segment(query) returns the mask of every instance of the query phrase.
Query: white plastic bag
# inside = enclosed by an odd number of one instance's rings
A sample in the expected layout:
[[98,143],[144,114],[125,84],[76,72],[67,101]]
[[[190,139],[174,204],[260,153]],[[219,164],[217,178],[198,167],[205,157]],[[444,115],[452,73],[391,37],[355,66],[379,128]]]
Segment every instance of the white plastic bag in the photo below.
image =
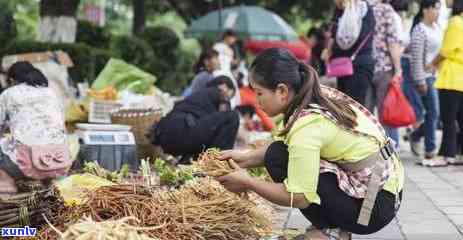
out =
[[362,23],[362,19],[365,14],[367,10],[366,8],[366,4],[357,0],[345,0],[346,6],[342,16],[341,16],[339,20],[338,25],[336,36],[336,40],[339,47],[344,50],[350,49],[355,43],[359,37],[361,31]]

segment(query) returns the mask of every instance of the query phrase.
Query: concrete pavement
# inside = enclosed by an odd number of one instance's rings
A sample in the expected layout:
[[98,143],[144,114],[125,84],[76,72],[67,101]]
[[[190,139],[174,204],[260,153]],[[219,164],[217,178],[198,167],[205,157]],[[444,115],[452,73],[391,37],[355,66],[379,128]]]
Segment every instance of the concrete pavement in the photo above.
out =
[[[406,183],[402,205],[397,218],[383,230],[372,235],[364,236],[354,236],[354,239],[359,240],[371,239],[380,240],[463,240],[463,166],[451,166],[440,168],[429,168],[420,166],[415,164],[416,158],[407,151],[401,151],[401,157],[406,168]],[[304,229],[311,224],[295,209],[289,223],[289,228],[298,229]],[[287,213],[287,209],[281,209],[280,219],[277,225],[281,226]],[[408,149],[408,146],[402,146],[402,149]]]

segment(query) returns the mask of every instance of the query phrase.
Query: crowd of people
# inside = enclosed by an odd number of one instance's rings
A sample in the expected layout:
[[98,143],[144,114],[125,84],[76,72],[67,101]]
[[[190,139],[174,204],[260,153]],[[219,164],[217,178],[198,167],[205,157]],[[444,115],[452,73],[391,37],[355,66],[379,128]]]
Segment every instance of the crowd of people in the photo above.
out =
[[[456,40],[463,35],[463,0],[423,0],[419,2],[419,9],[415,16],[408,18],[410,8],[413,2],[409,0],[335,0],[336,8],[332,21],[312,29],[306,34],[312,46],[312,56],[310,63],[322,77],[329,74],[330,61],[343,57],[352,58],[353,74],[337,77],[337,88],[363,105],[380,116],[386,103],[385,99],[391,81],[398,78],[402,79],[402,90],[415,112],[416,120],[407,130],[406,138],[410,143],[411,152],[420,157],[419,164],[432,167],[450,164],[462,164],[459,128],[463,125],[460,100],[462,83],[460,77],[463,72],[463,41]],[[399,128],[382,123],[387,133],[399,147]],[[444,132],[439,150],[436,132],[440,126]],[[424,138],[424,150],[420,145]]]
[[[412,153],[419,157],[418,163],[430,167],[445,166],[449,164],[462,164],[463,160],[460,156],[462,147],[459,130],[463,123],[460,99],[463,86],[458,78],[463,68],[462,44],[457,39],[463,35],[462,26],[462,0],[424,0],[419,2],[419,9],[415,16],[410,16],[412,0],[335,0],[335,10],[331,21],[308,30],[307,37],[312,53],[308,65],[312,66],[320,76],[336,76],[336,88],[381,117],[386,102],[385,100],[392,81],[400,78],[403,93],[414,110],[416,122],[407,127],[405,139],[409,141]],[[245,60],[237,49],[238,35],[231,30],[226,30],[219,42],[204,48],[194,68],[196,75],[183,95],[188,98],[193,97],[195,92],[205,89],[217,77],[227,78],[233,83],[234,95],[229,100],[230,110],[235,110],[247,129],[253,129],[252,116],[257,115],[261,122],[260,129],[269,130],[273,129],[273,123],[257,102],[256,94],[249,86]],[[348,58],[352,63],[352,73],[337,76],[333,69],[334,61]],[[399,128],[382,122],[387,134],[395,143],[395,148],[399,147]],[[442,128],[443,134],[440,149],[436,135],[437,128]],[[216,146],[197,142],[202,148]],[[228,136],[240,137],[239,133]],[[196,153],[186,153],[186,155],[195,155]],[[424,149],[421,145],[424,138]]]

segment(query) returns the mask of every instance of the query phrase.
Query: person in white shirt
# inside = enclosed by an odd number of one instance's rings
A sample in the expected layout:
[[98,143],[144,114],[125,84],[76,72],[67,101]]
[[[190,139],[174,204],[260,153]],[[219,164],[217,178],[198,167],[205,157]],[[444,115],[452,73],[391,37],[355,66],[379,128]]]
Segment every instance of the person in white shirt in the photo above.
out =
[[234,31],[229,29],[224,32],[222,37],[222,41],[214,44],[213,49],[217,51],[219,54],[220,69],[214,72],[214,76],[224,75],[230,77],[232,80],[237,94],[232,98],[230,102],[233,108],[240,104],[240,99],[237,82],[232,73],[232,64],[237,64],[232,46],[236,43],[237,39],[237,35]]
[[[67,140],[65,130],[65,122],[64,105],[57,95],[48,85],[48,81],[41,71],[35,68],[29,62],[19,62],[12,65],[8,71],[8,81],[10,85],[0,96],[0,135],[0,183],[0,187],[6,187],[0,189],[0,193],[14,192],[18,189],[12,183],[18,180],[31,179],[42,180],[47,178],[53,173],[49,168],[57,166],[62,167],[63,171],[58,173],[64,175],[65,168],[69,169],[71,163],[67,149]],[[26,145],[32,154],[39,154],[40,168],[36,167],[36,161],[31,168],[32,156],[25,157],[22,150]],[[50,150],[50,146],[60,147],[61,156],[56,155]],[[9,128],[9,134],[4,134],[3,129]],[[4,181],[11,183],[7,187],[3,186]],[[43,157],[42,152],[46,154],[48,158]]]

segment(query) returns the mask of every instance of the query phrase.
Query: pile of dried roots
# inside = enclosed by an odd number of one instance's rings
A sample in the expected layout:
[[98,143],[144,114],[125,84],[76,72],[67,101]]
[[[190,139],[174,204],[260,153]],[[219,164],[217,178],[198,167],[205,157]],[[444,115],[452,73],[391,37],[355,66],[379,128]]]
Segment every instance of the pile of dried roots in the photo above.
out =
[[71,240],[79,240],[83,239],[90,240],[158,240],[155,238],[151,238],[144,234],[139,234],[138,231],[145,229],[143,228],[137,227],[129,223],[131,221],[136,223],[139,221],[132,217],[128,217],[113,221],[95,222],[89,217],[85,217],[77,223],[72,225],[62,234],[59,230],[55,230],[60,234],[60,239]]
[[[269,217],[257,212],[256,204],[227,191],[213,180],[205,178],[190,184],[185,185],[176,190],[162,190],[130,185],[119,185],[103,187],[89,193],[88,200],[82,205],[58,209],[56,216],[51,221],[62,233],[71,225],[77,222],[84,216],[89,216],[94,220],[100,222],[110,220],[116,220],[131,217],[138,219],[137,226],[145,228],[138,231],[152,238],[163,240],[169,240],[173,239],[180,240],[231,240],[258,239],[261,235],[270,231]],[[59,239],[59,234],[49,228],[39,231],[38,239]]]

